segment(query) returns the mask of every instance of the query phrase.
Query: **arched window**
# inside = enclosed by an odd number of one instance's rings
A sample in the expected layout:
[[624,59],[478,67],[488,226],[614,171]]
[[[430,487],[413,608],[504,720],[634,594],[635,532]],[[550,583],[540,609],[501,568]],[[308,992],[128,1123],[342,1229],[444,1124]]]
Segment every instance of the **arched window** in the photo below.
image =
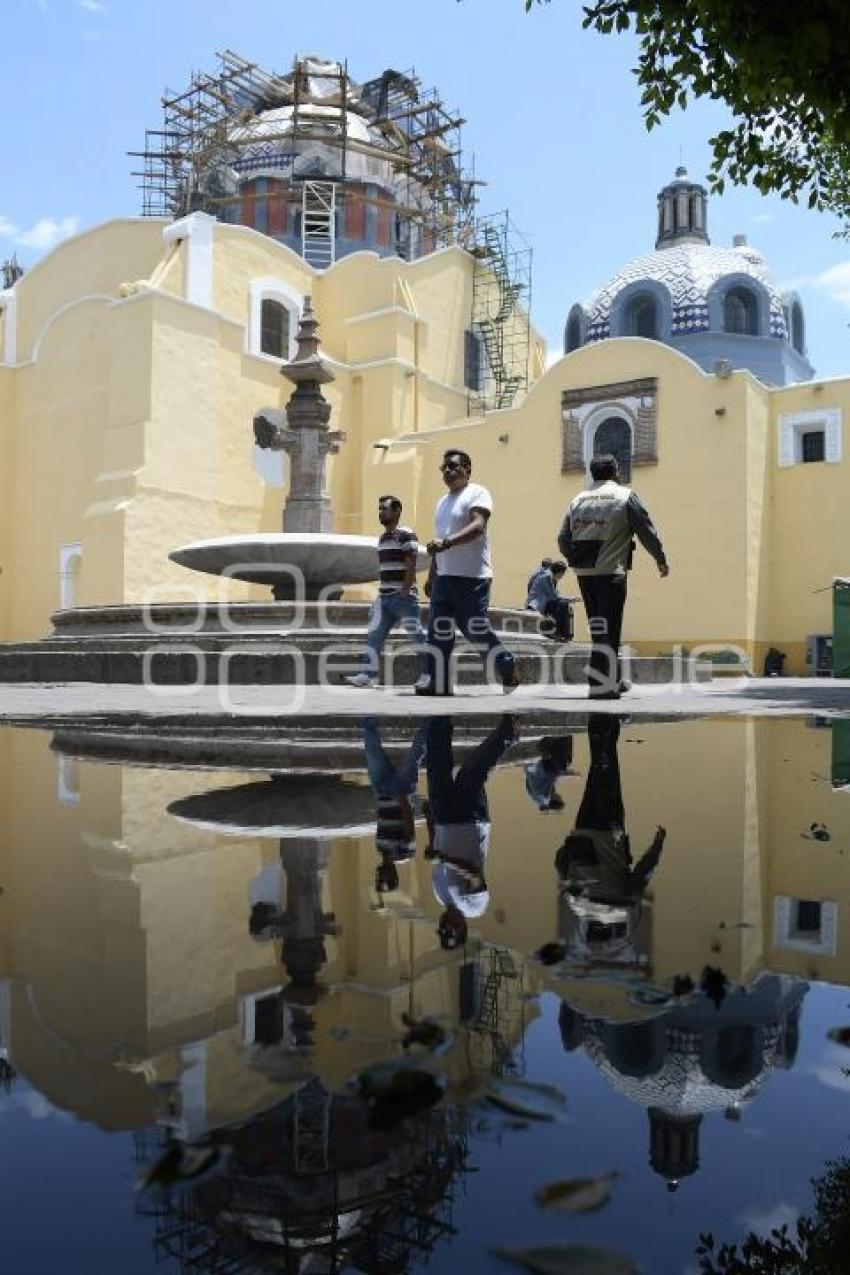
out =
[[723,324],[725,332],[746,335],[758,335],[758,316],[756,298],[748,289],[741,287],[735,287],[725,294],[723,305]]
[[475,392],[483,393],[487,377],[488,365],[486,351],[481,333],[472,327],[464,332],[464,383],[467,388]]
[[246,335],[246,344],[248,352],[254,355],[288,361],[294,357],[296,345],[295,340],[303,299],[286,280],[271,276],[252,279],[250,286],[249,319]]
[[593,443],[593,455],[612,454],[617,458],[620,471],[620,477],[623,482],[629,482],[631,475],[632,443],[631,432],[628,422],[619,417],[611,416],[602,421],[595,431]]
[[805,326],[802,308],[799,302],[793,301],[790,312],[790,335],[793,348],[801,355],[805,355]]
[[289,342],[289,310],[280,302],[270,298],[264,298],[261,305],[261,328],[260,349],[262,353],[281,359],[288,358]]
[[565,354],[582,347],[582,320],[581,313],[578,307],[574,307],[569,314],[565,334]]
[[624,335],[638,336],[650,339],[657,339],[658,333],[658,319],[656,302],[651,296],[638,296],[629,303],[625,316]]

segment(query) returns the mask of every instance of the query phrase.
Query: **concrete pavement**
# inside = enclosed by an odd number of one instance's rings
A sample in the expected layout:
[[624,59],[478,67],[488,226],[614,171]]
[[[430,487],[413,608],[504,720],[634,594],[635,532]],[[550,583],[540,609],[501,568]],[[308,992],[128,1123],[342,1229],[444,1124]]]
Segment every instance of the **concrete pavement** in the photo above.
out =
[[444,711],[460,716],[506,712],[560,715],[564,713],[624,713],[634,718],[693,716],[850,716],[850,680],[729,678],[684,685],[640,685],[616,702],[588,702],[583,686],[525,686],[508,696],[485,687],[464,687],[452,698],[415,697],[411,690],[356,690],[346,687],[295,686],[163,687],[159,690],[133,684],[0,684],[0,722],[50,725],[57,721],[96,719],[119,722],[158,717],[236,726],[243,720],[300,716],[329,719],[358,718],[368,715],[392,717],[421,717]]

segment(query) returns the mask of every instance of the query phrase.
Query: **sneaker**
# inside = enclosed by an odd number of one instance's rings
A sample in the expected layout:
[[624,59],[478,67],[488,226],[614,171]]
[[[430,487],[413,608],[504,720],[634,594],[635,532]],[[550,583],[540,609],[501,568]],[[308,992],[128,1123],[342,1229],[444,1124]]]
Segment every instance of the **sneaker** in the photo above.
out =
[[521,686],[521,679],[514,668],[509,675],[502,681],[502,689],[505,694],[509,694]]
[[621,695],[626,694],[632,690],[632,683],[624,679],[621,679],[618,685],[618,689]]
[[346,676],[344,680],[349,685],[356,688],[367,689],[375,688],[378,684],[378,678],[365,672],[361,672],[353,675]]

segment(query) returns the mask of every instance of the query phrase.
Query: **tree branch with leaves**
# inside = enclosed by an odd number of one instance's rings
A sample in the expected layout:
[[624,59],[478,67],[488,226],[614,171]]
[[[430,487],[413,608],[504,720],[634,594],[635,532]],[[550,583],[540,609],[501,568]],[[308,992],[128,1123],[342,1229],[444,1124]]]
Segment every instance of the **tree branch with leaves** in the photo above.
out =
[[[836,214],[842,223],[842,233],[850,236],[850,4],[845,0],[812,0],[796,5],[784,0],[599,0],[583,7],[583,26],[605,35],[634,31],[639,41],[638,65],[634,68],[641,91],[641,105],[648,130],[657,126],[677,107],[686,108],[690,99],[707,98],[725,103],[734,117],[732,125],[709,138],[713,158],[707,181],[712,192],[722,193],[726,182],[754,185],[757,189]],[[526,11],[553,0],[524,0]]]

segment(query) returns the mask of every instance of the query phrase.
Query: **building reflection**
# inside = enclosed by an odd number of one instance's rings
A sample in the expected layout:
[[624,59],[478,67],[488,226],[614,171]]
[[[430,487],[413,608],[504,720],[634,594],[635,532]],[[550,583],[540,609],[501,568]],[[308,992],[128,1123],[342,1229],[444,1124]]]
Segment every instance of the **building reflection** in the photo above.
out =
[[207,1272],[268,1269],[317,1272],[351,1269],[396,1275],[425,1260],[437,1241],[453,1234],[452,1203],[459,1179],[468,1169],[469,1117],[463,1108],[445,1103],[405,1121],[404,1134],[371,1128],[366,1104],[357,1096],[331,1093],[315,1078],[283,1102],[240,1127],[216,1134],[216,1143],[228,1152],[224,1170],[189,1190],[161,1201],[156,1211],[157,1251],[179,1259],[181,1270]]
[[637,1016],[635,1021],[613,1021],[573,1006],[567,999],[562,1002],[558,1020],[565,1051],[582,1049],[608,1083],[628,1100],[646,1109],[649,1123],[649,1164],[673,1188],[699,1168],[699,1133],[704,1116],[719,1112],[738,1120],[776,1068],[789,1070],[796,1060],[801,1006],[809,985],[792,977],[763,974],[746,986],[732,989],[718,1006],[705,992],[697,991],[649,1017]]
[[564,1050],[581,1050],[616,1091],[648,1112],[650,1164],[672,1190],[699,1168],[699,1130],[705,1116],[719,1112],[738,1120],[774,1069],[793,1067],[798,1045],[800,1011],[808,985],[798,978],[761,972],[744,985],[732,985],[720,967],[705,966],[698,986],[688,969],[662,983],[648,983],[654,965],[653,934],[646,898],[665,846],[666,830],[660,823],[646,851],[635,861],[626,827],[619,756],[620,722],[613,716],[591,718],[588,732],[589,764],[584,793],[571,831],[555,855],[561,894],[562,945],[559,951],[567,981],[576,990],[562,1000],[558,1022]]
[[[597,725],[565,720],[559,733],[522,720],[511,733],[496,720],[478,725],[459,719],[432,732],[450,738],[452,779],[495,731],[472,820],[481,861],[456,863],[437,853],[422,808],[428,770],[410,724],[380,724],[378,744],[399,778],[396,791],[371,786],[364,737],[358,734],[324,770],[318,744],[300,770],[281,752],[281,773],[265,780],[238,770],[102,765],[49,754],[38,732],[0,736],[0,1080],[20,1072],[53,1103],[106,1130],[147,1130],[190,1145],[223,1144],[233,1151],[222,1173],[188,1191],[171,1223],[188,1246],[193,1216],[201,1244],[218,1228],[236,1245],[258,1243],[266,1217],[278,1217],[291,1263],[333,1241],[394,1250],[387,1236],[414,1231],[420,1208],[441,1221],[467,1154],[468,1121],[454,1098],[475,1091],[483,1076],[524,1070],[524,1041],[544,990],[558,997],[561,1041],[574,1056],[581,1052],[619,1094],[647,1110],[650,1163],[670,1183],[689,1177],[699,1164],[699,1134],[708,1118],[743,1114],[775,1070],[794,1063],[800,1009],[809,981],[850,984],[846,910],[850,896],[850,798],[843,782],[844,722],[829,728],[792,721]],[[445,1022],[455,1037],[443,1060],[451,1100],[416,1118],[409,1159],[400,1139],[372,1130],[348,1082],[366,1066],[398,1055],[407,1017]],[[562,805],[529,801],[528,762],[555,754]],[[321,1114],[323,1164],[308,1173],[296,1133]],[[440,943],[446,896],[462,912],[467,932],[457,948]],[[722,970],[730,984],[720,1002],[700,986],[704,969]],[[555,939],[559,960],[544,966],[532,954]],[[378,881],[376,869],[390,856],[397,876]],[[454,895],[434,891],[436,867],[451,884]],[[389,1255],[382,1269],[407,1269]]]

